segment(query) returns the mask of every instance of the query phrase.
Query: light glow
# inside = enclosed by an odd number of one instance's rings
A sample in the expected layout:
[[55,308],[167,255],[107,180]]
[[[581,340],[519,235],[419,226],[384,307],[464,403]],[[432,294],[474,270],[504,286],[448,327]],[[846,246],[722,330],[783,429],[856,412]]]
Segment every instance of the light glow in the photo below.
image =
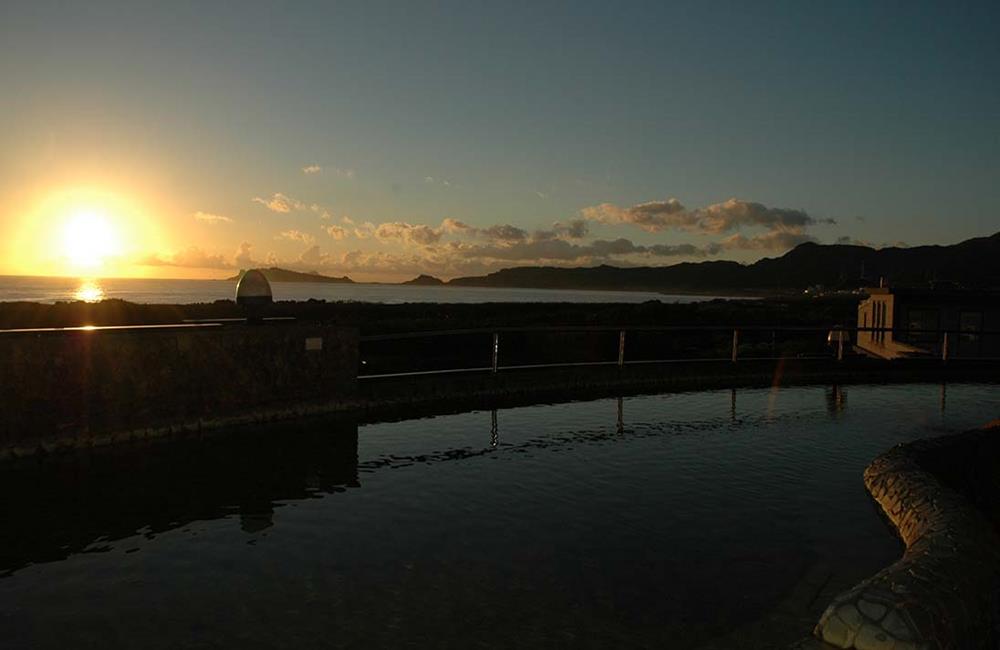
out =
[[83,280],[80,285],[74,293],[74,299],[80,301],[91,303],[99,302],[106,297],[103,289],[95,280]]
[[121,248],[120,234],[112,227],[108,220],[102,213],[89,210],[82,210],[74,213],[63,226],[63,252],[71,265],[78,268],[93,269],[101,266],[106,258],[120,254]]

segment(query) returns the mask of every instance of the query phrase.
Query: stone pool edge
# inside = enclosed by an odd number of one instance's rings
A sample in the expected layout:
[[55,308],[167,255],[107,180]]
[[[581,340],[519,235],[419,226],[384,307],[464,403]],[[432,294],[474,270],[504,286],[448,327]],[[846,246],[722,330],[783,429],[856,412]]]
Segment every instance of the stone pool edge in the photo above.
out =
[[1000,574],[1000,540],[991,522],[961,494],[919,463],[921,458],[980,441],[986,437],[1000,435],[1000,419],[980,429],[898,445],[876,458],[864,471],[864,484],[907,546],[902,558],[834,599],[821,616],[812,637],[795,644],[793,648],[824,648],[905,650],[985,647],[997,635]]

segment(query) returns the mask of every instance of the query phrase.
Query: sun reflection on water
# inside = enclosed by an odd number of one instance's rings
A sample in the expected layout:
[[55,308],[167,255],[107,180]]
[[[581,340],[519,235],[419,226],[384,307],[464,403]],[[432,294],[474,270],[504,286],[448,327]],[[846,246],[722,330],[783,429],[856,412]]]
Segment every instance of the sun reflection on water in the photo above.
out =
[[75,300],[91,303],[99,302],[105,298],[105,293],[103,289],[96,280],[82,280],[80,285],[76,290],[74,294]]

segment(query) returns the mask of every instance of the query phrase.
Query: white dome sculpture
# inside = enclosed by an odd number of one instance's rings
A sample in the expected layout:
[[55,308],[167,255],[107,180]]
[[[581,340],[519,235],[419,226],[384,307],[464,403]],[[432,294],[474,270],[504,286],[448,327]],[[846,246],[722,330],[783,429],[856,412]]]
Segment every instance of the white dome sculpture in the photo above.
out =
[[252,269],[245,272],[237,284],[236,299],[237,304],[249,308],[261,307],[272,304],[273,299],[270,285],[264,274],[258,270]]

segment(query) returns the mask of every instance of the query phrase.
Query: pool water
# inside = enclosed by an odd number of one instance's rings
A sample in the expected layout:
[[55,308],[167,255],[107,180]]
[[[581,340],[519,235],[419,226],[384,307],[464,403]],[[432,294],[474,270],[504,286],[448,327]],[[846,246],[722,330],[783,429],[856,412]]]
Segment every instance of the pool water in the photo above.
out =
[[63,459],[9,464],[0,478],[5,499],[0,545],[0,630],[5,648],[608,647],[768,647],[802,637],[832,596],[895,560],[903,549],[863,488],[861,473],[873,457],[898,442],[970,428],[1000,416],[999,387],[985,384],[824,386],[691,392],[535,406],[358,426],[342,420],[310,419],[177,443],[155,443]]

